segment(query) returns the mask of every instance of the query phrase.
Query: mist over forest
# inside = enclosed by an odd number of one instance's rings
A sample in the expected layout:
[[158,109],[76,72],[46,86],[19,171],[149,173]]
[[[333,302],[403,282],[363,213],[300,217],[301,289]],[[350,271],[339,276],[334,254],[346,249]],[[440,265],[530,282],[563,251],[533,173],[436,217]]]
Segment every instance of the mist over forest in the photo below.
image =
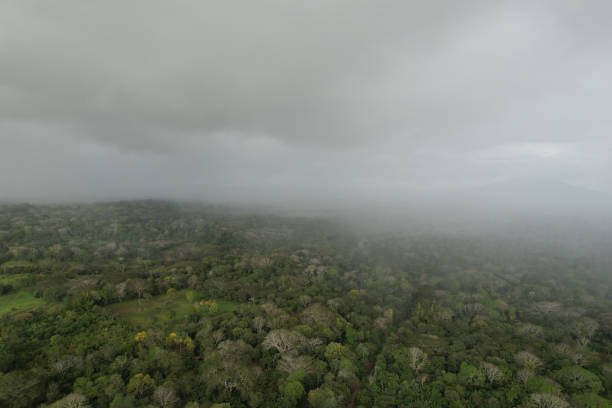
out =
[[137,0],[105,2],[5,0],[0,2],[0,408],[397,408],[612,408],[612,2],[605,0],[484,1],[344,0],[234,2]]

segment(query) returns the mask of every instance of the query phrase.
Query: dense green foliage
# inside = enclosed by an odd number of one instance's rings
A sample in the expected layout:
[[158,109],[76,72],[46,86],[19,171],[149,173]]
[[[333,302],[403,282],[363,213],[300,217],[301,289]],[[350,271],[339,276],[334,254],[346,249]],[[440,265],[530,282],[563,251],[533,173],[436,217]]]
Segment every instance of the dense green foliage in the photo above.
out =
[[0,208],[0,407],[217,407],[610,407],[612,396],[612,298],[609,264],[531,246],[524,242],[450,235],[393,236],[358,233],[324,220],[245,215],[207,207],[150,202],[129,202],[74,206],[7,206]]

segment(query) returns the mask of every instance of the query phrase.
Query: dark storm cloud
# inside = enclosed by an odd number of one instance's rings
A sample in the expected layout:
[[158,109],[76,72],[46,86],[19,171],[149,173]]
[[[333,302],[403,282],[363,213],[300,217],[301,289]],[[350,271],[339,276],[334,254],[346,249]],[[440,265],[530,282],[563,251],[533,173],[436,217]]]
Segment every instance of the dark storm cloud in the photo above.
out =
[[243,200],[288,199],[299,200],[361,197],[363,193],[385,200],[404,197],[412,191],[468,187],[516,178],[547,178],[609,191],[612,184],[612,120],[608,112],[612,102],[612,7],[608,1],[420,2],[416,1],[304,1],[300,2],[112,1],[94,4],[78,1],[4,1],[0,6],[0,188],[6,198],[56,200],[167,197]]

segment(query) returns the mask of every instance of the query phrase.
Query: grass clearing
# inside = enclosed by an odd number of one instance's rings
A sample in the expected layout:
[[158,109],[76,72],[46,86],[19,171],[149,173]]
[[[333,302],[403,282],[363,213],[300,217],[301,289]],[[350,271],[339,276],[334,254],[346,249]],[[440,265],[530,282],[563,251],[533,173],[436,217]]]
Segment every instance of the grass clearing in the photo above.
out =
[[[196,308],[204,310],[198,303],[203,297],[196,295],[191,303],[186,296],[187,291],[179,291],[173,293],[140,300],[131,300],[113,304],[108,306],[110,310],[124,317],[134,325],[142,327],[147,327],[159,322],[165,322],[171,324],[177,323],[183,320]],[[237,309],[239,303],[221,300],[217,300],[218,310],[216,313],[231,312]],[[212,316],[214,314],[209,312],[204,312],[204,315]]]
[[37,298],[28,290],[19,290],[21,291],[0,296],[0,316],[7,313],[29,311],[45,305],[46,303],[43,299]]
[[37,265],[29,261],[25,260],[13,260],[4,263],[0,265],[0,272],[5,273],[19,273],[30,272],[36,269]]
[[0,285],[3,284],[13,284],[17,283],[22,279],[27,277],[29,275],[25,274],[8,274],[4,275],[0,275]]
[[2,264],[2,267],[7,268],[21,267],[26,266],[30,266],[35,265],[31,262],[26,260],[12,260],[6,262]]

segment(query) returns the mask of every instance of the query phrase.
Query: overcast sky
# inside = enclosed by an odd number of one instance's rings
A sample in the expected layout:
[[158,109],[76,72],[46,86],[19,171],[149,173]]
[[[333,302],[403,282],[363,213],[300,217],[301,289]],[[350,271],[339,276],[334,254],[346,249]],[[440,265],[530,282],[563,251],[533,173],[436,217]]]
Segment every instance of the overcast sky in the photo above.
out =
[[609,192],[612,186],[612,1],[565,1],[316,1],[51,1],[3,0],[0,6],[0,199],[51,201],[165,197],[219,201],[276,199],[330,200],[363,196],[392,200],[420,191],[458,189],[517,179],[555,180]]

